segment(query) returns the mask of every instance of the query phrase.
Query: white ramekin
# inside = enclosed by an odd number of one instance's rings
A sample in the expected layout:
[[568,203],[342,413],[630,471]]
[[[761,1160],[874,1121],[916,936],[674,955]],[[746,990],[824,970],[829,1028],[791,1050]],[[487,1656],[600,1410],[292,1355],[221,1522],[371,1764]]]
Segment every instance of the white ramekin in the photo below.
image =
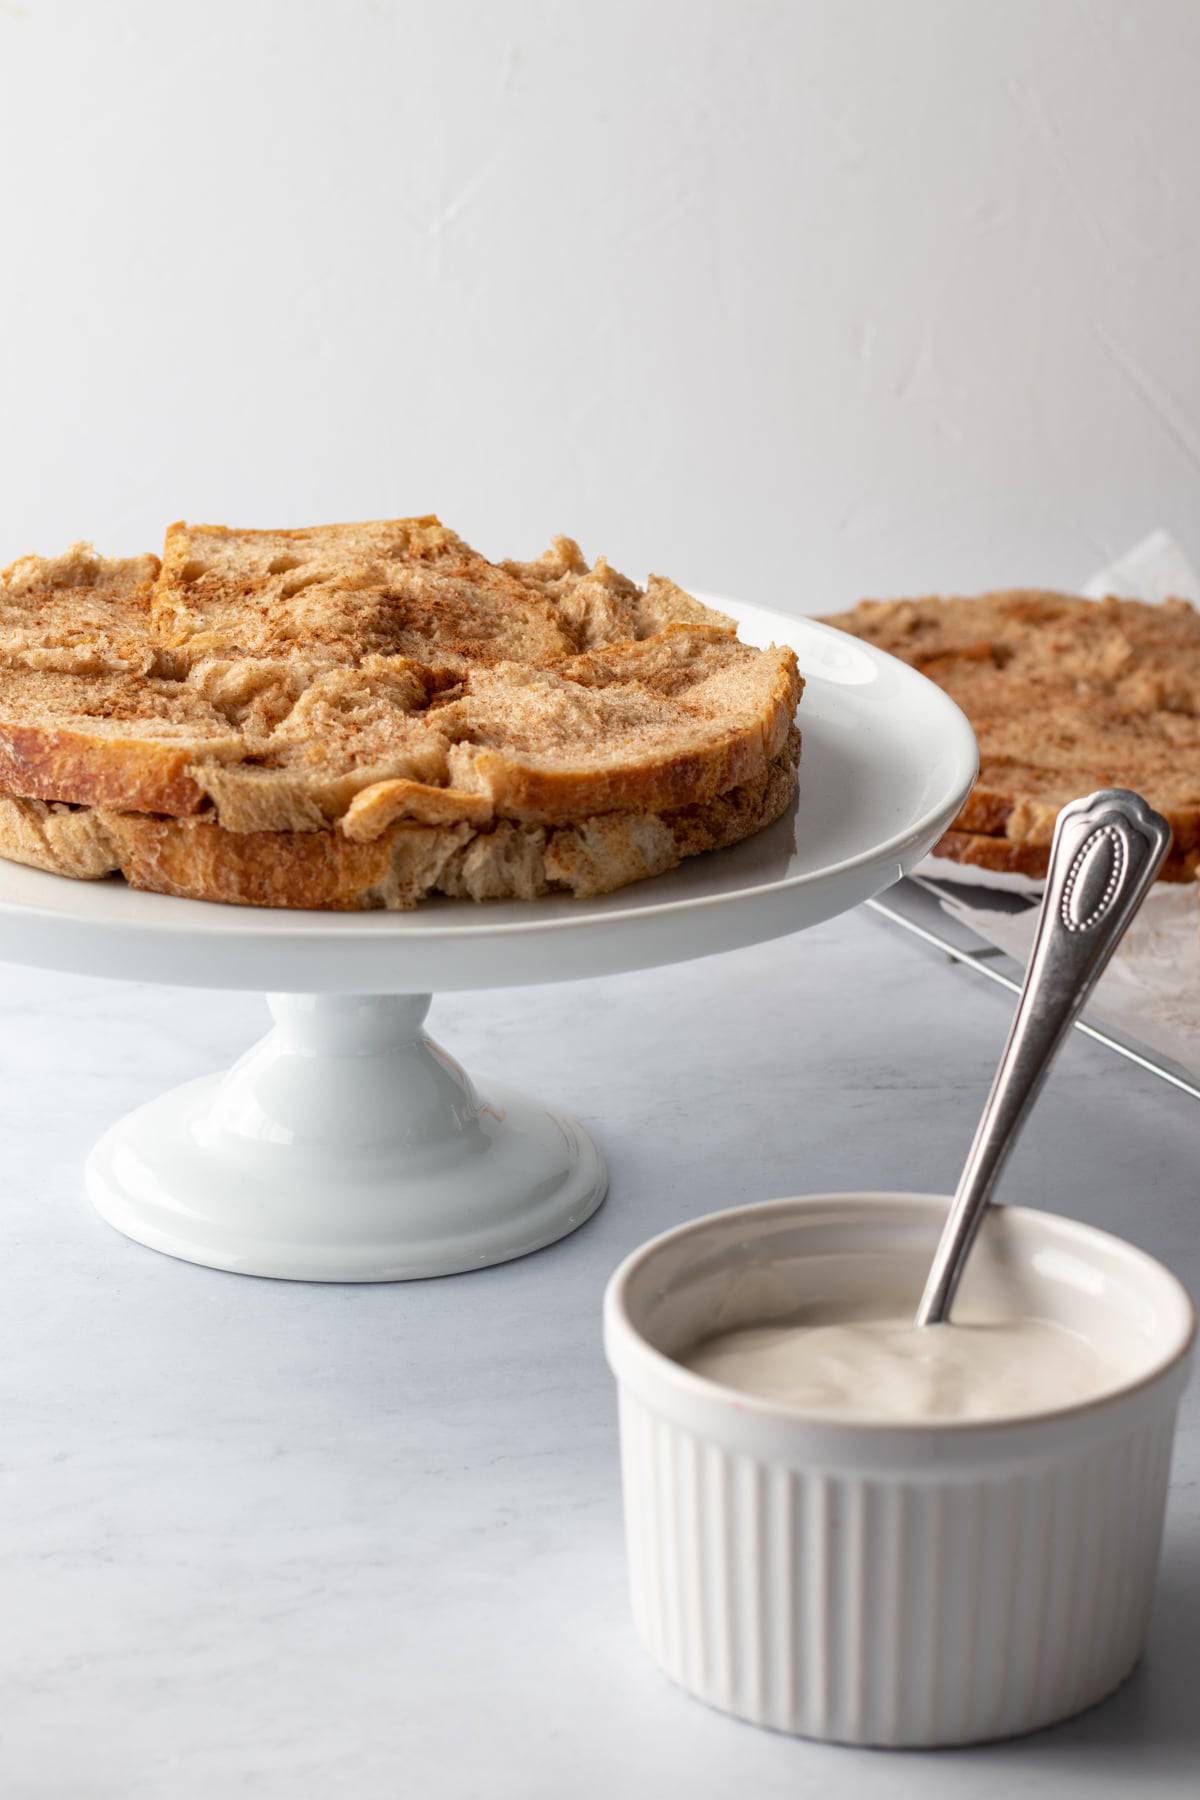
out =
[[646,1243],[616,1270],[605,1297],[605,1346],[618,1385],[628,1553],[636,1627],[663,1670],[694,1695],[747,1721],[810,1737],[866,1745],[933,1746],[1009,1736],[1047,1725],[1098,1701],[1126,1677],[1143,1647],[1158,1557],[1177,1407],[1196,1327],[1188,1295],[1167,1269],[1123,1241],[1074,1221],[1007,1205],[992,1209],[967,1271],[961,1298],[992,1293],[1103,1341],[1127,1373],[1118,1389],[1089,1403],[1000,1422],[935,1426],[829,1420],[736,1393],[690,1372],[670,1357],[713,1330],[783,1313],[822,1294],[860,1292],[899,1274],[916,1298],[949,1202],[943,1196],[848,1194],[785,1199],[707,1216]]

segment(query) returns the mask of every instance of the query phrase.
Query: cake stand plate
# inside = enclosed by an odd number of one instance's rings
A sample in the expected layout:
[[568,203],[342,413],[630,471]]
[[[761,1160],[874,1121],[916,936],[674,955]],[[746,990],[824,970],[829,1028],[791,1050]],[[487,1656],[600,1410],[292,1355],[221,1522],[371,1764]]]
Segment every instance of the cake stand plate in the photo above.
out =
[[267,990],[275,1028],[228,1072],[190,1083],[146,1104],[112,1127],[88,1159],[88,1192],[102,1215],[131,1238],[176,1256],[226,1270],[297,1279],[372,1281],[448,1274],[517,1257],[560,1238],[586,1220],[603,1199],[607,1177],[596,1147],[576,1121],[494,1085],[477,1086],[421,1029],[433,990],[507,987],[589,977],[709,955],[809,927],[873,896],[919,862],[959,810],[977,771],[976,744],[965,718],[947,697],[913,670],[869,646],[818,624],[720,600],[750,643],[790,642],[806,677],[800,795],[790,814],[742,845],[691,860],[669,874],[591,902],[552,897],[531,904],[436,901],[410,914],[337,914],[249,909],[134,892],[117,880],[83,884],[0,861],[0,957],[60,970],[181,985]]

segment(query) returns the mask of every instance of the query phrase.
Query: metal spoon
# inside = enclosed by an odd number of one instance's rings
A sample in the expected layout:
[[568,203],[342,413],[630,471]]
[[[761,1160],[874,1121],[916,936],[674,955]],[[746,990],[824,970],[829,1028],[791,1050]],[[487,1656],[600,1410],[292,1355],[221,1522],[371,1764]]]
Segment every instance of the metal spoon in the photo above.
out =
[[1111,788],[1068,804],[1057,817],[1040,916],[1022,991],[999,1066],[947,1218],[916,1315],[918,1327],[946,1322],[957,1286],[998,1176],[1042,1085],[1056,1051],[1128,927],[1160,868],[1171,840],[1171,828],[1137,793]]

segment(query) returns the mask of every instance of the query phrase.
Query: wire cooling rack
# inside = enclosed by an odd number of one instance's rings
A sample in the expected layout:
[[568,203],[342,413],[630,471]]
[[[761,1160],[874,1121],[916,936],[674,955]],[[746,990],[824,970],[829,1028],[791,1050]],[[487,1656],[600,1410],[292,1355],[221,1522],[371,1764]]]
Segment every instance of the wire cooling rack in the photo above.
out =
[[[909,876],[898,882],[880,896],[866,903],[875,913],[939,951],[958,964],[1015,995],[1020,992],[1024,971],[1017,961],[944,912],[939,903],[941,892],[970,902],[973,890]],[[1100,1026],[1083,1017],[1075,1022],[1074,1029],[1121,1057],[1158,1076],[1172,1086],[1200,1101],[1200,1081],[1192,1073],[1131,1037],[1110,1026]],[[1023,911],[1038,902],[989,890],[986,901],[990,909]]]

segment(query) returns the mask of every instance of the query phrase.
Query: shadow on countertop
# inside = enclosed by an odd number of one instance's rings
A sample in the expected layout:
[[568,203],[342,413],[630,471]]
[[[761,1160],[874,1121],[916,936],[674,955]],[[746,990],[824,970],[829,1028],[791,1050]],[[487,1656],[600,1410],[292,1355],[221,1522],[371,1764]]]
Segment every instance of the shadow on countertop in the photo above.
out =
[[1019,1739],[950,1753],[952,1760],[987,1757],[994,1768],[1042,1793],[1042,1777],[1086,1775],[1099,1792],[1148,1793],[1171,1776],[1181,1780],[1195,1779],[1200,1768],[1200,1565],[1190,1543],[1165,1546],[1147,1651],[1118,1692],[1073,1719]]

